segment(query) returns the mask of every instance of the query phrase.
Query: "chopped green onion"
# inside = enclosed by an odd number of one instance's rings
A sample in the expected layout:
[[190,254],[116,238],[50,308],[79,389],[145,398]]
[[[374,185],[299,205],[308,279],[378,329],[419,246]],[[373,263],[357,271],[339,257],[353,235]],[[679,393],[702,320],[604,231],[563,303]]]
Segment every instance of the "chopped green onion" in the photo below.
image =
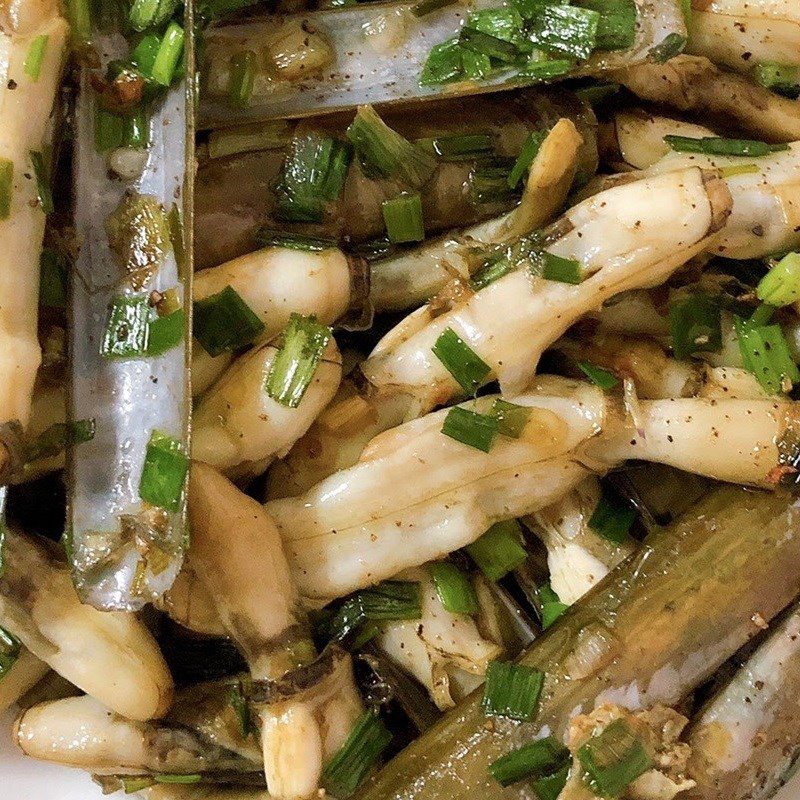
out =
[[120,776],[119,779],[125,794],[132,794],[154,785],[156,783],[155,778],[148,776]]
[[240,732],[243,738],[247,738],[254,733],[254,728],[251,719],[248,705],[243,693],[241,682],[240,682],[231,687],[230,698],[230,703],[236,716],[239,726]]
[[491,372],[491,367],[487,364],[450,328],[446,328],[437,339],[432,349],[433,352],[468,396],[474,394]]
[[494,147],[493,137],[485,134],[454,134],[417,140],[416,144],[435,153],[440,160],[451,162],[467,161],[492,154]]
[[259,0],[201,0],[197,7],[199,14],[206,19],[218,19],[245,8],[255,5]]
[[453,563],[444,561],[429,563],[428,568],[434,583],[438,597],[444,608],[447,612],[471,615],[476,614],[479,610],[477,595],[469,577]]
[[720,168],[720,173],[722,177],[726,179],[746,174],[756,174],[761,171],[757,165],[753,163],[754,164],[731,165]]
[[41,459],[54,457],[65,451],[68,447],[92,440],[95,434],[95,419],[85,419],[70,423],[54,423],[39,434],[25,449],[25,462],[29,463]]
[[530,167],[537,155],[542,144],[549,134],[545,131],[532,131],[523,145],[522,149],[513,166],[508,176],[508,187],[515,188],[524,175],[526,175]]
[[535,780],[532,784],[532,788],[537,800],[557,800],[566,785],[569,773],[569,765],[566,765],[552,774],[544,776]]
[[157,784],[191,784],[200,783],[202,780],[202,775],[198,774],[175,774],[157,773],[152,776]]
[[171,22],[164,33],[152,68],[151,75],[153,81],[162,86],[169,86],[173,79],[176,67],[182,55],[183,51],[185,34],[183,28],[175,22]]
[[345,743],[322,770],[321,783],[330,794],[338,798],[346,798],[353,794],[375,764],[392,739],[392,735],[377,715],[369,709],[359,717]]
[[595,48],[600,20],[600,14],[594,10],[561,5],[548,5],[534,18],[530,33],[530,40],[537,46],[549,51],[553,50],[571,55],[579,59],[587,59]]
[[43,247],[40,257],[39,305],[48,308],[66,308],[68,279],[70,271],[70,264],[65,254],[50,247]]
[[91,40],[92,32],[92,25],[90,4],[89,0],[66,0],[66,15],[70,25],[70,33],[73,44],[86,44]]
[[187,267],[186,252],[186,245],[182,213],[180,205],[176,202],[171,207],[167,217],[167,224],[169,232],[169,239],[172,246],[179,273],[179,275],[184,275]]
[[539,82],[547,81],[565,74],[571,70],[574,65],[572,61],[568,59],[531,59],[519,72],[517,76]]
[[10,216],[13,191],[13,180],[14,168],[13,163],[10,159],[4,158],[0,158],[0,219],[6,219]]
[[129,17],[129,21],[134,30],[141,32],[152,25],[159,7],[161,0],[134,0],[131,6]]
[[620,718],[613,721],[599,734],[590,738],[577,750],[577,756],[585,772],[590,788],[601,797],[612,798],[620,797],[628,786],[640,776],[652,768],[653,764],[646,752],[642,741],[626,721]]
[[268,228],[261,228],[256,235],[256,241],[260,247],[277,247],[308,252],[321,252],[338,246],[338,242],[333,238],[316,237],[299,234],[294,234]]
[[548,280],[574,285],[579,285],[582,281],[582,268],[580,264],[577,260],[564,258],[543,250],[540,257],[542,261],[542,277]]
[[268,395],[282,405],[293,408],[298,406],[312,380],[323,353],[332,336],[330,328],[316,322],[315,316],[305,317],[293,313],[283,335],[283,341],[269,369],[265,386]]
[[758,326],[734,316],[734,324],[745,369],[753,373],[764,390],[771,394],[789,392],[794,384],[800,382],[800,371],[793,360],[782,330],[778,324]]
[[388,237],[391,243],[399,243],[418,242],[423,240],[425,236],[421,199],[419,194],[405,195],[389,200],[383,201],[381,207]]
[[245,108],[249,105],[254,85],[256,69],[256,53],[250,49],[243,52],[232,55],[230,59],[227,95],[229,105],[236,108]]
[[0,679],[6,675],[13,666],[17,659],[21,649],[21,645],[18,639],[4,628],[0,627]]
[[582,8],[592,10],[600,14],[598,23],[595,49],[599,51],[612,51],[628,49],[635,45],[637,17],[638,13],[636,3],[632,0],[578,0],[576,5]]
[[789,253],[772,267],[767,274],[762,277],[757,287],[757,296],[763,302],[776,307],[788,305],[800,299],[800,253]]
[[459,36],[459,43],[462,48],[490,58],[509,63],[515,62],[519,55],[517,44],[468,26],[463,27]]
[[24,72],[34,81],[38,81],[49,38],[48,34],[41,34],[34,38],[29,46],[24,63]]
[[541,619],[541,623],[543,630],[547,630],[570,607],[561,601],[557,594],[552,588],[549,583],[545,583],[537,589]]
[[524,39],[523,26],[523,20],[519,13],[512,7],[486,9],[470,13],[463,27],[488,35],[499,40],[516,45]]
[[421,86],[440,85],[457,79],[463,75],[462,58],[462,49],[457,38],[453,38],[434,46],[429,53],[420,76],[420,82]]
[[153,34],[146,34],[132,51],[130,57],[130,63],[147,79],[151,78],[153,66],[157,57],[161,41],[157,35]]
[[627,540],[630,529],[637,516],[637,511],[629,505],[622,503],[619,499],[610,497],[604,491],[589,520],[589,527],[603,538],[616,544],[622,544]]
[[493,661],[487,667],[482,704],[484,715],[505,717],[520,721],[528,721],[533,719],[538,709],[539,699],[544,681],[544,674],[540,670],[511,662]]
[[101,153],[118,148],[123,145],[125,130],[125,122],[123,117],[119,115],[99,107],[95,107],[94,124],[95,148]]
[[699,153],[709,155],[731,156],[738,157],[762,157],[772,153],[787,150],[788,144],[770,144],[761,141],[718,137],[692,137],[673,135],[665,135],[664,140],[673,151],[680,152]]
[[50,172],[48,164],[41,152],[31,151],[29,153],[32,164],[37,184],[37,191],[40,207],[45,214],[49,214],[53,212],[54,208],[50,180]]
[[696,352],[715,352],[722,348],[721,317],[721,308],[719,298],[704,292],[670,302],[668,314],[672,347],[675,357],[680,360],[685,360]]
[[752,73],[756,82],[768,89],[791,99],[796,99],[800,94],[800,66],[780,63],[772,61],[764,61],[755,66]]
[[147,503],[173,512],[178,510],[189,468],[189,460],[184,453],[181,441],[155,430],[151,434],[146,450],[139,486],[139,496]]
[[457,0],[418,0],[410,9],[412,14],[418,18],[453,4]]
[[120,296],[113,298],[108,321],[101,346],[101,354],[108,358],[128,358],[140,356],[147,350],[150,309],[146,295]]
[[177,346],[183,341],[186,315],[183,309],[178,309],[165,316],[151,320],[148,325],[147,345],[145,355],[152,357],[158,356]]
[[450,409],[444,421],[441,432],[450,438],[487,453],[490,451],[495,436],[498,431],[499,423],[494,417],[476,413],[460,407],[455,407]]
[[489,285],[495,281],[501,278],[516,268],[515,264],[508,258],[503,257],[495,260],[491,260],[479,269],[472,277],[470,283],[473,289],[477,291]]
[[264,323],[260,319],[231,286],[227,286],[218,293],[194,302],[193,306],[194,322],[194,335],[203,347],[213,358],[225,351],[239,349],[252,343],[265,329]]
[[609,391],[617,386],[619,381],[613,373],[601,367],[595,365],[587,361],[581,361],[577,363],[578,368],[582,371],[591,382],[605,391]]
[[618,93],[620,89],[620,84],[612,83],[604,83],[602,84],[594,84],[582,87],[575,90],[575,94],[583,101],[594,107],[599,105],[610,97]]
[[494,402],[490,411],[490,416],[494,417],[498,423],[498,433],[515,439],[520,437],[532,414],[532,410],[530,407],[522,406],[498,398]]
[[510,187],[509,170],[500,166],[481,166],[472,171],[469,178],[469,186],[471,201],[477,205],[488,203],[502,203],[506,202],[515,196],[514,189]]
[[664,63],[682,53],[686,45],[687,37],[681,34],[673,32],[669,34],[658,44],[649,49],[649,56],[652,61],[656,63]]
[[687,29],[690,29],[692,21],[692,0],[680,0],[681,11],[684,19]]
[[509,520],[495,523],[477,540],[466,546],[465,550],[478,567],[490,581],[496,582],[523,563],[527,557],[527,552],[524,546],[524,540],[520,524],[515,520]]
[[763,303],[757,307],[747,321],[750,326],[757,327],[767,325],[770,321],[776,309],[774,306],[764,303]]
[[322,619],[317,632],[324,638],[335,641],[342,641],[364,624],[383,621],[416,620],[422,616],[420,585],[416,582],[389,580],[358,591],[345,600],[336,611]]
[[282,149],[290,142],[293,124],[286,120],[274,120],[261,123],[240,126],[211,131],[208,141],[208,152],[210,158],[215,159],[246,152]]
[[492,63],[490,57],[484,53],[480,53],[468,49],[462,48],[461,53],[461,66],[464,78],[471,80],[482,80],[488,76],[492,71]]
[[124,118],[123,127],[122,144],[127,147],[143,149],[148,146],[150,137],[149,124],[149,120],[146,113],[143,109],[138,109],[133,112]]
[[554,736],[549,737],[528,743],[498,759],[489,766],[489,770],[492,776],[501,786],[506,787],[525,779],[535,779],[547,776],[563,768],[570,761],[570,752]]
[[422,148],[415,145],[387,126],[371,106],[365,105],[358,108],[355,118],[347,130],[347,137],[354,147],[363,165],[370,171],[386,177],[398,177],[413,188],[418,188],[428,181],[436,169],[437,165],[435,157]]

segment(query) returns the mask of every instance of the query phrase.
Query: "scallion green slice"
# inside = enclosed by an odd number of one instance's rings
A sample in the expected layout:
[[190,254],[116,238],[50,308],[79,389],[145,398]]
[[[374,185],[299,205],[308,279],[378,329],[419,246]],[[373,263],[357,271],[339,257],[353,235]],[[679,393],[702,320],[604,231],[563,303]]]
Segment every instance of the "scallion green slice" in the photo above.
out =
[[488,55],[471,50],[463,48],[461,50],[461,65],[463,78],[471,80],[482,80],[488,76],[493,70],[491,59]]
[[230,703],[236,716],[240,732],[243,738],[247,738],[253,734],[255,730],[253,726],[247,701],[243,693],[241,681],[231,687],[230,698]]
[[650,49],[649,54],[650,59],[655,63],[664,63],[677,56],[684,50],[687,40],[687,36],[674,32],[667,35],[661,42]]
[[90,42],[92,33],[91,5],[89,0],[66,0],[66,15],[70,24],[70,33],[73,44],[84,44]]
[[542,629],[546,630],[555,623],[569,607],[569,606],[561,601],[557,594],[552,588],[548,582],[537,588]]
[[490,155],[494,149],[494,142],[492,136],[485,134],[453,134],[416,140],[416,144],[435,153],[440,160],[451,162],[469,161],[478,158]]
[[719,170],[722,177],[726,179],[746,174],[756,174],[761,171],[755,163],[749,163],[751,164],[730,165],[722,167]]
[[427,86],[444,84],[459,79],[463,75],[462,56],[463,51],[457,38],[452,38],[433,47],[429,53],[420,76],[420,85]]
[[788,144],[770,144],[762,141],[716,137],[691,137],[675,135],[666,135],[663,140],[675,151],[711,155],[742,157],[761,157],[777,152],[789,149]]
[[336,798],[347,798],[355,792],[391,741],[392,735],[377,715],[369,709],[363,713],[356,722],[352,731],[344,744],[322,771],[321,782],[325,789]]
[[11,210],[13,190],[14,166],[12,160],[5,158],[0,158],[0,219],[6,219],[10,216]]
[[277,247],[308,252],[321,252],[338,246],[337,240],[330,238],[316,237],[299,234],[295,234],[269,228],[261,228],[256,235],[256,241],[260,247]]
[[282,343],[270,367],[266,380],[265,387],[268,395],[282,405],[293,408],[298,406],[312,380],[323,353],[332,336],[330,328],[318,323],[314,316],[306,317],[293,313],[282,337]]
[[177,774],[157,773],[152,776],[156,783],[163,784],[194,784],[202,782],[202,775],[198,774]]
[[464,548],[470,557],[489,580],[495,582],[522,564],[527,559],[527,552],[524,546],[524,539],[520,525],[516,520],[506,520],[492,525],[481,537]]
[[461,48],[489,58],[493,58],[506,63],[513,63],[519,56],[519,50],[515,44],[467,25],[462,28],[458,41]]
[[0,679],[7,674],[16,661],[20,653],[21,645],[18,639],[8,631],[0,626]]
[[183,492],[189,467],[189,461],[179,440],[158,431],[152,431],[147,447],[139,485],[139,496],[147,503],[173,512],[178,510]]
[[699,293],[670,302],[668,314],[671,343],[675,357],[680,360],[688,359],[695,352],[716,352],[722,347],[721,318],[721,309],[719,297],[703,293]]
[[425,234],[420,194],[405,195],[389,200],[383,201],[381,207],[388,237],[391,243],[406,243],[423,241]]
[[615,375],[610,371],[586,361],[579,361],[577,364],[578,368],[582,371],[591,382],[605,391],[609,391],[618,385],[619,381]]
[[49,308],[66,308],[68,278],[70,271],[70,264],[65,254],[50,247],[43,247],[40,258],[39,306]]
[[25,449],[25,460],[29,463],[40,459],[54,457],[65,451],[68,447],[92,440],[95,434],[95,419],[86,419],[70,423],[61,422],[52,424],[38,435]]
[[211,356],[215,357],[228,350],[235,350],[251,344],[264,330],[264,324],[231,286],[227,286],[222,291],[201,300],[195,301],[193,305],[194,323],[194,335],[203,347]]
[[757,287],[757,296],[762,302],[778,307],[789,305],[800,299],[800,253],[789,253],[774,265],[767,274],[762,277]]
[[453,4],[457,0],[418,0],[410,9],[412,14],[416,17],[422,17]]
[[788,393],[800,380],[800,371],[792,358],[790,350],[780,326],[776,324],[766,325],[754,325],[752,321],[734,317],[734,324],[745,369],[753,373],[764,390],[771,394]]
[[129,21],[134,30],[141,32],[152,25],[159,7],[161,0],[134,0],[131,6],[129,17]]
[[490,451],[494,438],[498,431],[499,423],[494,417],[477,413],[460,407],[455,407],[450,410],[445,418],[441,431],[445,435],[464,444],[487,453]]
[[170,22],[163,36],[151,70],[151,77],[154,82],[166,87],[171,85],[175,73],[176,67],[183,53],[185,34],[183,28],[175,22]]
[[494,417],[498,422],[498,433],[515,439],[520,437],[532,414],[532,410],[530,407],[522,406],[498,398],[494,402],[490,411],[490,416]]
[[121,147],[125,137],[125,121],[122,116],[96,106],[94,116],[94,128],[95,148],[101,153]]
[[438,597],[445,610],[449,612],[470,615],[476,614],[479,610],[479,606],[476,592],[468,575],[451,562],[440,561],[428,564],[428,568],[434,583]]
[[582,281],[582,269],[580,263],[576,260],[561,257],[543,250],[540,257],[541,263],[542,277],[548,280],[574,285],[579,285]]
[[635,45],[636,28],[638,12],[635,0],[577,0],[576,5],[582,8],[593,10],[600,15],[597,28],[595,49],[599,51],[614,51],[628,49]]
[[150,320],[148,324],[148,337],[145,355],[152,357],[156,357],[179,345],[183,341],[185,324],[185,313],[183,309],[178,309],[169,314]]
[[530,40],[537,46],[547,51],[554,51],[568,54],[579,59],[587,59],[596,47],[600,17],[598,12],[590,9],[563,5],[547,5],[533,20],[529,35]]
[[573,68],[574,64],[571,60],[562,58],[558,59],[552,58],[536,58],[530,60],[518,73],[519,77],[525,78],[538,82],[542,82],[547,81],[565,74]]
[[577,756],[585,772],[589,785],[594,792],[602,797],[611,798],[620,797],[630,784],[654,765],[646,752],[642,741],[625,720],[616,718],[602,732],[586,741],[577,751]]
[[152,786],[156,783],[155,778],[148,776],[132,776],[124,775],[119,777],[120,783],[125,794],[133,794],[147,788]]
[[127,147],[143,149],[148,147],[150,138],[149,120],[146,112],[142,109],[137,109],[124,118],[122,140],[122,144]]
[[590,528],[602,537],[616,544],[622,544],[627,540],[630,530],[637,516],[636,510],[630,506],[604,492],[593,512],[588,524]]
[[546,131],[532,131],[523,145],[522,149],[513,166],[508,176],[508,184],[510,188],[515,188],[524,175],[527,175],[529,169],[537,155],[542,144],[548,135]]
[[37,191],[40,207],[45,214],[53,213],[54,209],[50,180],[50,173],[48,161],[44,157],[43,153],[30,150],[29,154],[35,175],[37,186]]
[[440,335],[433,346],[432,351],[460,386],[466,394],[471,395],[477,391],[491,372],[491,367],[487,364],[450,328],[446,328]]
[[620,89],[620,84],[614,83],[598,83],[581,87],[575,90],[575,94],[582,100],[592,106],[595,107],[601,104],[610,97],[616,95]]
[[249,105],[254,85],[256,70],[256,54],[252,49],[232,55],[230,59],[227,95],[229,105],[236,108],[245,108]]
[[474,205],[501,203],[506,202],[515,196],[514,190],[510,185],[509,177],[510,171],[504,166],[482,165],[476,167],[470,174],[469,182],[470,198]]
[[511,752],[492,763],[489,767],[490,774],[502,786],[506,787],[525,779],[537,779],[553,774],[569,763],[570,757],[569,751],[553,735],[531,742]]
[[515,269],[515,265],[508,257],[500,257],[502,258],[492,259],[473,274],[470,283],[473,289],[477,291],[489,285]]
[[535,717],[544,680],[544,673],[534,668],[516,664],[512,662],[492,661],[487,668],[482,703],[483,712],[488,716],[506,717],[520,721],[529,721]]
[[429,180],[437,166],[435,157],[420,147],[416,146],[385,124],[371,106],[365,105],[358,108],[355,118],[347,130],[347,137],[354,147],[356,152],[367,171],[387,177],[397,177],[413,188],[418,188]]
[[795,100],[800,94],[800,66],[780,63],[773,61],[765,61],[757,64],[754,68],[752,74],[755,81],[769,90]]
[[557,800],[566,785],[569,773],[569,765],[565,765],[555,772],[549,775],[546,775],[533,781],[532,788],[537,800]]
[[29,46],[24,63],[24,73],[30,77],[34,82],[39,80],[42,65],[46,51],[49,39],[48,34],[40,34],[34,38]]
[[146,34],[138,43],[131,53],[130,58],[131,64],[147,79],[151,78],[153,66],[157,57],[161,41],[157,35],[153,34]]
[[114,297],[101,346],[101,354],[108,358],[130,358],[140,356],[147,350],[150,309],[146,295],[139,294]]

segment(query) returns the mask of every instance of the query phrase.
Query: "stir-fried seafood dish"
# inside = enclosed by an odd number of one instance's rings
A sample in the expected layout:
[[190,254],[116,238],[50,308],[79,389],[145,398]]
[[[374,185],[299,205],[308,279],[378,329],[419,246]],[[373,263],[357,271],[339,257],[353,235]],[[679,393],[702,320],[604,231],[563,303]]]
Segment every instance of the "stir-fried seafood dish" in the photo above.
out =
[[800,8],[796,0],[244,0],[0,0],[0,708],[13,724],[2,731],[25,756],[87,771],[102,791],[156,800],[501,800],[766,800],[788,782],[800,763]]

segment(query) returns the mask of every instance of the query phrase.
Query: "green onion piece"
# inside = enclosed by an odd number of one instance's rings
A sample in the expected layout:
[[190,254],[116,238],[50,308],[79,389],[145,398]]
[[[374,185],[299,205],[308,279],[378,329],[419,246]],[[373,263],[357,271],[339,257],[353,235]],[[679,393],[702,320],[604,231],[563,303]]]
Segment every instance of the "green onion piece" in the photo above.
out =
[[19,640],[4,628],[0,627],[0,679],[7,674],[18,658],[21,648]]
[[595,49],[599,51],[614,51],[628,49],[635,45],[637,17],[638,13],[636,3],[632,0],[577,0],[576,5],[584,9],[589,9],[599,13]]
[[160,47],[161,41],[157,35],[153,34],[146,34],[132,51],[130,57],[130,62],[145,78],[150,79],[152,75],[152,71]]
[[346,798],[353,794],[375,764],[392,739],[392,735],[374,712],[367,710],[360,716],[345,743],[322,770],[321,783],[330,794],[338,798]]
[[205,19],[219,19],[242,9],[247,8],[256,4],[259,0],[201,0],[197,6],[197,12]]
[[141,149],[148,148],[150,137],[150,129],[148,116],[143,109],[138,109],[125,117],[123,124],[122,145],[129,147]]
[[162,86],[169,86],[173,79],[176,67],[183,53],[185,33],[182,27],[175,22],[171,22],[164,33],[152,68],[151,75],[153,81]]
[[340,642],[366,623],[419,619],[422,614],[420,587],[418,582],[396,581],[389,580],[359,591],[349,597],[331,614],[323,618],[317,628],[317,634],[326,639]]
[[141,32],[152,25],[157,13],[161,0],[134,0],[131,6],[129,17],[129,21],[134,30]]
[[485,34],[502,41],[516,45],[522,41],[524,37],[522,16],[513,8],[505,7],[486,9],[470,13],[463,27]]
[[477,595],[468,575],[451,562],[440,561],[429,563],[428,568],[436,589],[437,594],[445,610],[451,613],[457,613],[471,615],[476,614],[479,610]]
[[587,59],[596,47],[600,16],[598,12],[591,9],[560,5],[547,5],[534,19],[530,31],[530,40],[537,46],[548,51],[553,50],[571,55],[579,59]]
[[193,306],[194,324],[194,335],[210,356],[215,357],[226,351],[242,348],[252,343],[264,331],[265,325],[231,286],[227,286],[218,293],[194,302]]
[[570,607],[561,601],[557,594],[552,588],[548,582],[539,587],[537,591],[540,607],[541,623],[543,630],[547,630]]
[[156,782],[154,778],[149,776],[120,776],[119,779],[125,794],[132,794],[154,785]]
[[399,243],[418,242],[424,240],[425,234],[420,194],[405,195],[389,200],[383,201],[381,207],[388,237],[391,243]]
[[621,88],[620,84],[612,83],[605,83],[603,84],[594,84],[582,87],[575,90],[575,94],[583,101],[594,107],[599,105],[609,98],[617,94]]
[[450,162],[468,161],[489,155],[493,152],[494,146],[493,138],[489,135],[483,134],[454,134],[417,140],[415,143],[427,150],[433,151],[440,160]]
[[551,774],[563,768],[570,761],[570,752],[554,736],[549,737],[531,742],[511,752],[492,763],[489,767],[490,774],[504,788],[524,779],[537,779]]
[[592,737],[578,749],[577,756],[585,772],[590,788],[601,797],[610,798],[620,797],[629,784],[654,766],[645,750],[642,741],[624,719],[616,719],[597,735]]
[[243,693],[241,681],[231,688],[230,697],[230,702],[236,716],[239,726],[240,732],[243,738],[248,738],[255,730],[251,719],[248,705]]
[[150,309],[146,295],[119,296],[113,299],[108,321],[101,346],[101,354],[107,358],[128,358],[140,356],[147,350]]
[[85,44],[90,42],[92,34],[92,24],[90,3],[89,0],[66,0],[66,15],[70,25],[70,33],[73,44]]
[[800,66],[780,63],[772,61],[765,61],[757,64],[754,68],[752,74],[755,81],[766,88],[791,99],[796,99],[800,94]]
[[519,57],[519,50],[516,44],[468,26],[463,27],[459,36],[459,44],[464,49],[489,58],[493,58],[506,63],[513,63]]
[[720,350],[722,346],[721,321],[721,310],[719,298],[708,294],[701,293],[670,302],[669,307],[669,327],[673,351],[676,358],[683,361],[696,352],[714,352]]
[[532,788],[537,800],[557,800],[566,785],[569,773],[569,765],[565,765],[560,769],[552,774],[544,776],[533,781]]
[[527,557],[527,552],[524,546],[524,540],[520,524],[515,520],[509,520],[496,523],[474,542],[466,546],[465,550],[478,567],[490,581],[496,582],[523,563]]
[[435,157],[422,148],[415,145],[387,126],[371,106],[365,105],[358,108],[355,118],[347,130],[347,137],[354,147],[363,165],[373,173],[388,177],[398,177],[413,188],[418,188],[428,181],[436,169],[437,165]]
[[101,153],[118,148],[123,144],[125,133],[125,122],[124,117],[96,106],[94,114],[94,126],[95,148]]
[[298,406],[312,380],[323,353],[332,336],[330,328],[317,323],[314,316],[304,317],[293,313],[283,335],[283,341],[269,369],[265,386],[268,395],[282,405],[293,408]]
[[476,413],[460,407],[455,407],[450,410],[445,418],[441,431],[445,435],[464,444],[487,453],[490,451],[495,436],[498,431],[499,423],[494,417]]
[[487,77],[491,73],[493,69],[491,60],[489,56],[472,50],[462,48],[461,53],[461,65],[463,73],[463,78],[471,80],[482,80]]
[[778,324],[758,326],[734,316],[734,324],[745,369],[753,373],[764,390],[771,394],[789,392],[794,384],[800,382],[800,371],[794,362],[782,330]]
[[157,784],[191,784],[200,783],[202,780],[202,775],[198,774],[173,774],[157,773],[152,776]]
[[458,79],[463,76],[462,55],[462,49],[457,38],[453,38],[433,47],[428,55],[420,76],[420,86],[427,86],[444,84]]
[[487,667],[482,704],[482,708],[486,716],[506,717],[520,721],[529,721],[535,717],[544,680],[544,673],[537,669],[509,662],[493,661]]
[[0,158],[0,219],[6,219],[10,216],[13,191],[13,178],[14,170],[13,163],[10,159],[4,158]]
[[49,166],[42,152],[30,151],[29,154],[32,164],[37,185],[37,192],[40,206],[44,214],[48,214],[53,213],[54,209],[50,180],[50,174]]
[[522,149],[513,166],[508,176],[508,187],[515,188],[524,175],[527,175],[529,169],[537,155],[542,144],[549,134],[545,131],[532,131],[523,145]]
[[182,444],[176,439],[158,431],[153,431],[148,442],[139,487],[139,496],[147,503],[173,512],[178,510],[189,468],[189,460],[183,451]]
[[503,258],[490,261],[473,274],[470,283],[473,289],[477,291],[489,285],[515,269],[515,264],[508,258]]
[[450,328],[446,328],[437,339],[432,351],[468,396],[474,394],[491,372],[491,368]]
[[524,78],[537,82],[544,82],[565,74],[573,68],[574,64],[570,59],[532,59],[518,72],[518,76]]
[[34,81],[38,81],[49,39],[48,34],[41,34],[34,38],[29,46],[24,63],[24,72]]
[[469,178],[469,186],[471,201],[476,205],[488,203],[502,203],[506,202],[515,196],[515,191],[509,186],[509,170],[500,166],[481,166],[472,171]]
[[187,263],[186,243],[185,238],[181,206],[176,202],[171,207],[167,215],[167,224],[169,232],[169,239],[172,246],[177,266],[179,271],[179,275],[185,274]]
[[245,108],[249,106],[254,85],[256,69],[256,53],[250,49],[243,52],[232,55],[230,59],[227,95],[229,105],[236,108]]
[[564,258],[548,252],[544,250],[541,254],[542,264],[542,277],[549,280],[574,285],[579,285],[582,281],[582,268],[579,262],[576,260]]
[[667,135],[663,138],[673,151],[680,152],[699,153],[709,155],[733,156],[738,157],[762,157],[772,153],[787,150],[788,144],[769,144],[765,142],[752,140],[717,137],[692,137],[673,135]]
[[637,516],[636,510],[618,499],[603,493],[589,520],[589,527],[599,535],[607,540],[617,544],[622,544],[627,540],[630,529]]
[[158,356],[177,346],[183,341],[185,322],[185,313],[183,309],[178,309],[168,315],[151,320],[148,325],[148,337],[146,351],[146,355],[152,357]]
[[274,120],[265,122],[211,131],[207,142],[209,157],[214,159],[245,152],[282,149],[290,143],[293,127],[292,123],[286,120]]
[[684,50],[687,41],[687,37],[681,34],[673,32],[669,34],[658,44],[649,49],[649,56],[652,61],[656,63],[664,63],[677,56]]
[[757,327],[767,325],[770,321],[776,309],[774,306],[764,303],[760,304],[747,321],[750,326]]
[[321,252],[338,246],[338,242],[334,238],[316,237],[290,233],[265,227],[258,230],[256,237],[256,242],[261,247],[277,247],[307,252]]
[[65,254],[50,247],[43,247],[40,257],[39,306],[49,308],[66,308],[68,278],[70,271],[70,264]]
[[428,14],[446,7],[453,4],[457,0],[418,0],[410,9],[412,14],[417,18],[425,16]]
[[776,307],[785,306],[800,300],[800,253],[789,253],[772,267],[767,274],[762,277],[757,287],[757,296],[763,302]]
[[55,423],[51,425],[38,435],[25,449],[25,462],[29,463],[41,459],[54,457],[65,451],[68,447],[92,440],[95,434],[95,419],[85,419],[70,423]]
[[726,179],[746,174],[756,174],[761,171],[757,165],[753,163],[753,164],[732,165],[721,167],[720,172],[721,176]]
[[692,0],[680,0],[681,10],[687,29],[690,29],[692,21]]
[[498,398],[494,402],[490,411],[490,415],[498,421],[498,433],[515,439],[520,437],[532,414],[532,410],[530,407],[522,406]]
[[617,386],[619,381],[613,373],[603,368],[586,361],[580,361],[577,365],[590,381],[597,386],[605,391],[609,391]]

